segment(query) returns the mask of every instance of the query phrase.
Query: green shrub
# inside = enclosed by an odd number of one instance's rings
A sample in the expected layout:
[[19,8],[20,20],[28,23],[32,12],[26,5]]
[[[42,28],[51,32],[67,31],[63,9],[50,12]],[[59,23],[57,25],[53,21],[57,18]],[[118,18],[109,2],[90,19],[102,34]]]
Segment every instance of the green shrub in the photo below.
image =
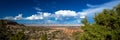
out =
[[95,21],[96,22],[91,25],[90,26],[86,18],[81,22],[84,24],[86,25],[81,27],[84,31],[83,33],[76,34],[80,36],[79,37],[78,40],[120,40],[119,37],[120,39],[120,5],[118,5],[118,6],[110,10],[106,9],[102,11],[104,12],[98,13],[100,14],[95,15],[94,19]]
[[47,40],[47,34],[46,33],[41,36],[41,40]]

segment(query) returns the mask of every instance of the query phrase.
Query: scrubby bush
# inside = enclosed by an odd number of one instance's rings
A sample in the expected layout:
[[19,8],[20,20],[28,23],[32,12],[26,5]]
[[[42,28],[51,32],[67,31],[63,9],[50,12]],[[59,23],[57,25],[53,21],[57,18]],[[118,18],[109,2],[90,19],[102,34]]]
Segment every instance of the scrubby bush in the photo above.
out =
[[[4,20],[0,20],[0,40],[27,40],[27,36],[25,35],[23,31],[16,31],[13,29],[7,26],[6,22],[8,22]],[[21,30],[22,30],[22,29],[21,28]]]
[[41,40],[47,40],[47,34],[46,33],[41,36]]

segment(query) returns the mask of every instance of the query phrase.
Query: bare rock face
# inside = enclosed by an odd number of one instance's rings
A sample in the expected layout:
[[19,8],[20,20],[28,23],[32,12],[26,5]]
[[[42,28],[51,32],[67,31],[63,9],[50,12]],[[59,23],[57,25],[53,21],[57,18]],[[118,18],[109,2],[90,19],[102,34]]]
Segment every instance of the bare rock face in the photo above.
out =
[[79,28],[65,28],[57,27],[52,29],[56,30],[60,30],[67,34],[68,35],[70,35],[71,37],[72,33],[77,32],[83,32],[83,30]]

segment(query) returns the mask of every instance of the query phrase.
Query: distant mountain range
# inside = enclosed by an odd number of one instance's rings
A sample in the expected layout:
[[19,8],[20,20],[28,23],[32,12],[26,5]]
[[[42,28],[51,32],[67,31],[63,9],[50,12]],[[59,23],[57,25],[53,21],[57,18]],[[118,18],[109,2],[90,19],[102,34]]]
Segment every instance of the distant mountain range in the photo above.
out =
[[25,26],[85,26],[82,24],[28,24]]

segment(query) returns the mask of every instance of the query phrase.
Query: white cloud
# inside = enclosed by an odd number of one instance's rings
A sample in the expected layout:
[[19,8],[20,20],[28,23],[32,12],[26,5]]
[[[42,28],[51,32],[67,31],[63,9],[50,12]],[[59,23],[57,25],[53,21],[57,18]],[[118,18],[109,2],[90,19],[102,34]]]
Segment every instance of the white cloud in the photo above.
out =
[[[88,16],[92,16],[96,13],[100,12],[104,9],[111,9],[120,3],[120,1],[118,0],[114,1],[113,1],[106,3],[100,5],[95,7],[96,8],[91,8],[84,10],[78,13],[81,13],[79,14],[84,13],[83,15]],[[87,4],[87,6],[91,7],[95,5],[93,5]]]
[[13,19],[18,20],[22,19],[22,14],[20,14]]
[[55,14],[55,15],[60,16],[76,16],[77,15],[75,11],[67,10],[58,10],[60,11],[56,11]]
[[[69,19],[73,21],[70,21],[71,23],[74,23],[75,22],[75,23],[77,22],[80,23],[81,18],[85,18],[86,16],[90,16],[91,17],[91,16],[94,16],[95,13],[101,12],[103,9],[112,9],[115,6],[118,5],[120,2],[119,0],[116,0],[116,1],[111,1],[112,2],[104,3],[104,4],[98,5],[96,6],[96,5],[86,4],[89,8],[82,11],[76,12],[76,11],[72,11],[72,10],[59,10],[59,11],[55,11],[55,13],[41,12],[41,9],[37,7],[34,9],[38,11],[37,14],[33,14],[33,15],[27,17],[24,17],[24,18],[22,17],[22,14],[20,14],[18,16],[12,17],[11,16],[10,17],[5,17],[4,19],[13,19],[13,20],[20,20],[20,19],[25,19],[25,20],[45,20],[46,21],[47,20],[48,24],[50,22],[51,23],[51,22],[54,22],[54,23],[60,21],[61,22],[62,19],[63,21],[68,21]],[[65,22],[68,23],[68,22]],[[53,18],[53,19],[52,18]],[[52,20],[51,19],[52,19]]]
[[14,17],[10,16],[4,18],[4,19],[13,20],[19,20],[23,19],[22,14],[17,14],[19,15]]
[[51,13],[43,12],[36,12],[39,14],[35,14],[31,16],[24,18],[27,20],[37,20],[42,19],[40,20],[45,19],[51,16]]
[[84,14],[83,16],[80,16],[80,18],[85,18]]
[[88,14],[85,12],[78,12],[77,14],[79,18],[86,18],[84,17]]
[[[55,20],[64,20],[69,18],[70,19],[81,18],[85,18],[85,14],[80,13],[79,15],[79,12],[68,10],[58,10],[60,11],[56,11],[54,15],[55,15]],[[79,17],[78,18],[78,16],[79,16]],[[72,17],[74,18],[71,18]]]
[[43,13],[44,18],[45,17],[48,17],[52,14],[50,13]]
[[34,20],[43,19],[43,16],[39,14],[34,14],[34,15],[27,17],[24,19],[30,20]]
[[37,12],[39,16],[40,15],[41,15],[45,17],[51,16],[51,13],[45,12]]

